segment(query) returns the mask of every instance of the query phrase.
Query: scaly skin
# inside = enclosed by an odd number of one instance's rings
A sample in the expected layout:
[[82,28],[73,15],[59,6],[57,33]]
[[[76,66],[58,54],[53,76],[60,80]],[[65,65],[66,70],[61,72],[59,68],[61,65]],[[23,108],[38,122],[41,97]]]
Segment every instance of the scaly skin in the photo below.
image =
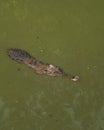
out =
[[10,58],[20,63],[26,64],[28,66],[34,69],[36,73],[41,74],[43,74],[49,76],[66,76],[66,74],[58,67],[50,64],[46,64],[40,61],[39,61],[33,57],[27,52],[23,50],[19,49],[15,49],[12,48],[8,49],[8,54]]
[[[27,52],[23,50],[19,49],[10,48],[9,50],[8,48],[8,53],[7,51],[9,57],[14,60],[20,63],[26,64],[26,65],[34,70],[35,70],[35,72],[39,74],[43,74],[49,76],[69,76],[64,72],[60,69],[60,68],[56,66],[51,64],[47,64],[40,61],[33,57]],[[79,79],[79,77],[78,76],[74,76],[70,79],[74,81],[80,80]]]

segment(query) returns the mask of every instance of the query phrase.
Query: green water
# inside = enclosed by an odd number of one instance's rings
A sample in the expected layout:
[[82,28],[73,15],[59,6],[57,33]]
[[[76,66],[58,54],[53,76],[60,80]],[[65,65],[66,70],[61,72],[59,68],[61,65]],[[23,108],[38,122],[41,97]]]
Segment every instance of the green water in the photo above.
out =
[[[102,0],[41,0],[1,0],[0,3],[0,72],[0,130],[104,130],[104,60],[104,1]],[[22,49],[26,50],[38,59],[43,61],[57,65],[64,69],[65,72],[72,74],[79,75],[81,80],[76,83],[67,78],[65,79],[60,77],[58,78],[54,78],[35,74],[33,71],[24,65],[19,64],[13,61],[7,56],[6,51],[9,47]]]

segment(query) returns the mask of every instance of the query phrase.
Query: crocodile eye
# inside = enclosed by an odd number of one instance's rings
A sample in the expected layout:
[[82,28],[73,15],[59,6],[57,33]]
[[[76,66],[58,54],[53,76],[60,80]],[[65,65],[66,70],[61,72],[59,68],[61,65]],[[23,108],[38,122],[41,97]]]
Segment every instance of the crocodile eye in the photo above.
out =
[[44,73],[48,72],[46,71],[48,70],[44,70]]

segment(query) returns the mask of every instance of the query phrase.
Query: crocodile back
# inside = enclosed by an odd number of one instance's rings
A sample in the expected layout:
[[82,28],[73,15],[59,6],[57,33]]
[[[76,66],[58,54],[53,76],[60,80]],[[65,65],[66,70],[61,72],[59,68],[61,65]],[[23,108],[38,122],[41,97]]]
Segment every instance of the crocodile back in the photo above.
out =
[[9,57],[14,60],[21,63],[24,63],[25,59],[30,58],[31,58],[31,55],[27,52],[23,50],[19,49],[11,48],[10,47],[7,51]]

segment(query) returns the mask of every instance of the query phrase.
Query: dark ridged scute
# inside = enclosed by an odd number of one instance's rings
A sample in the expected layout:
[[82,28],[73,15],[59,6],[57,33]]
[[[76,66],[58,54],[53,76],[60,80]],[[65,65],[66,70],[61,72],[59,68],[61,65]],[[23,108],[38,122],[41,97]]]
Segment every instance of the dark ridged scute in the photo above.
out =
[[18,62],[23,63],[25,62],[23,61],[27,58],[31,58],[31,55],[27,52],[23,50],[19,49],[15,49],[11,48],[10,49],[9,48],[7,52],[9,56],[10,57],[12,57],[10,58]]

